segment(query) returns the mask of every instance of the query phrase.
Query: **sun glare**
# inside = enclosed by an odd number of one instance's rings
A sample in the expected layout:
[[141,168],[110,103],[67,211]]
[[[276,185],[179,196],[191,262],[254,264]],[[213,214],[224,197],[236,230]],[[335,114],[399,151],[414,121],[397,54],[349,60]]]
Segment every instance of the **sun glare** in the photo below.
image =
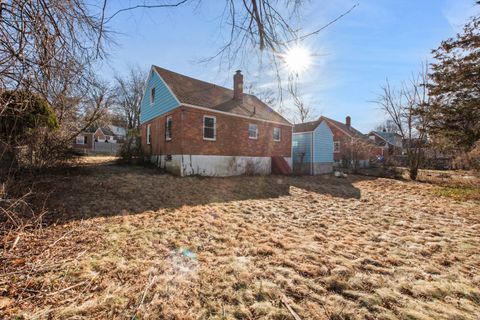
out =
[[309,50],[305,47],[297,46],[289,48],[283,56],[286,67],[290,73],[300,74],[306,71],[311,64],[311,54]]

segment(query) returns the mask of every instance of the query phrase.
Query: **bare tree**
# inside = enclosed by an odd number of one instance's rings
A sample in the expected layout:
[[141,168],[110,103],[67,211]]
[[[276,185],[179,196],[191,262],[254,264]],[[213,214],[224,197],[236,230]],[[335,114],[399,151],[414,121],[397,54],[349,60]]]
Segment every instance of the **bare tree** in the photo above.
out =
[[40,0],[27,1],[17,0],[10,0],[1,2],[0,31],[0,85],[5,88],[27,87],[31,86],[38,91],[45,91],[45,88],[55,75],[54,70],[62,70],[68,65],[77,65],[84,69],[98,58],[104,56],[104,40],[107,33],[101,21],[82,0],[66,0],[62,1]]
[[87,126],[101,119],[106,117],[108,112],[113,108],[115,101],[116,93],[109,83],[98,79],[95,83],[92,83],[91,87],[82,104],[83,114],[83,119],[81,122],[80,130]]
[[357,136],[350,138],[344,139],[343,142],[344,149],[342,153],[342,162],[346,167],[351,169],[353,173],[357,173],[358,169],[362,166],[361,161],[364,160],[371,159],[375,154],[377,150],[377,146],[370,140],[364,137]]
[[394,122],[391,120],[389,119],[387,120],[375,127],[375,130],[381,132],[394,133],[398,133],[398,129]]
[[427,128],[430,120],[425,110],[429,104],[429,97],[427,88],[428,78],[428,73],[426,64],[422,66],[422,71],[411,79],[409,83],[403,83],[400,89],[393,88],[388,81],[382,88],[383,93],[380,97],[377,102],[398,130],[398,132],[402,137],[407,158],[410,178],[416,180],[419,167],[425,162],[424,155],[425,147],[427,139]]
[[[287,87],[289,82],[285,78],[291,75],[291,71],[287,76],[281,71],[285,60],[285,53],[292,47],[301,46],[303,41],[316,35],[348,14],[360,4],[355,4],[347,10],[337,16],[327,23],[309,31],[304,30],[298,27],[302,21],[301,8],[305,6],[308,1],[302,0],[289,0],[285,1],[271,0],[224,0],[224,7],[219,19],[219,35],[221,45],[215,53],[199,61],[208,62],[217,61],[221,69],[243,68],[247,68],[253,59],[257,58],[261,67],[266,63],[267,71],[273,71],[277,84],[278,95],[277,100],[277,111],[283,113],[285,108],[282,103],[284,91],[288,91]],[[165,1],[161,3],[147,0],[141,3],[133,2],[130,7],[122,8],[114,13],[104,21],[109,22],[120,14],[131,10],[164,8],[175,8],[190,4],[201,5],[202,0],[179,0]],[[300,108],[306,107],[296,98],[296,102]]]
[[289,79],[288,86],[288,91],[293,100],[293,105],[294,109],[293,112],[293,116],[294,122],[302,123],[312,119],[314,117],[313,110],[311,106],[305,103],[299,91],[298,86],[297,79]]
[[127,133],[126,141],[122,147],[120,154],[124,160],[130,161],[135,157],[140,155],[141,148],[139,143],[140,127],[140,108],[145,89],[145,82],[148,73],[137,66],[131,66],[126,76],[121,76],[117,75],[115,78],[115,91],[116,95],[114,113],[120,117],[126,125]]
[[131,66],[127,75],[123,77],[119,75],[115,76],[115,83],[116,102],[114,112],[124,118],[128,130],[138,130],[140,126],[140,107],[145,88],[145,82],[147,75],[146,71],[137,66]]
[[[96,79],[92,71],[96,62],[105,55],[104,49],[108,33],[101,20],[88,4],[81,0],[54,1],[50,0],[11,0],[0,3],[0,91],[5,92],[24,92],[44,99],[52,109],[58,121],[58,127],[54,133],[44,130],[37,132],[35,139],[22,140],[36,157],[35,164],[54,163],[53,159],[71,142],[71,136],[77,134],[71,131],[77,127],[77,122],[82,113],[82,104],[96,85]],[[26,104],[15,104],[15,113],[27,117],[31,111]],[[8,105],[8,101],[0,105],[0,121],[4,121],[4,117]]]

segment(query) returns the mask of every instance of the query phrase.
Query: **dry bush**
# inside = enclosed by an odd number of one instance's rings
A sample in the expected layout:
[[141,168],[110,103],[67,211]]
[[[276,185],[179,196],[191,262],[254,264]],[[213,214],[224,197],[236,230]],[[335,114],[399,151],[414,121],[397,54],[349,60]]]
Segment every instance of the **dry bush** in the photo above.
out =
[[477,142],[474,148],[470,152],[466,153],[458,153],[456,157],[453,160],[453,164],[454,168],[460,169],[473,170],[478,176],[480,173],[480,142]]

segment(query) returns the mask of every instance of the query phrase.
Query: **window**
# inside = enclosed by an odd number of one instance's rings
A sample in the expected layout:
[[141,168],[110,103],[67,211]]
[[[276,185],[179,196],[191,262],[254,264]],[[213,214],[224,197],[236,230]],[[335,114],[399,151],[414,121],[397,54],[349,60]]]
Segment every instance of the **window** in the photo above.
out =
[[206,140],[216,140],[216,118],[212,116],[204,116],[203,121],[203,139]]
[[258,128],[256,124],[249,124],[248,134],[250,139],[257,139],[258,137]]
[[146,141],[147,145],[151,144],[151,125],[149,124],[148,123],[147,128]]
[[152,105],[155,101],[155,87],[153,87],[152,89],[151,87],[150,94],[150,102]]
[[276,128],[273,128],[273,140],[276,141],[280,141],[281,139],[281,130],[282,129],[274,127]]
[[77,136],[76,139],[76,144],[86,144],[86,136]]
[[334,153],[339,153],[340,151],[340,142],[338,141],[334,141]]
[[166,119],[165,128],[165,139],[169,141],[170,140],[172,139],[172,116],[168,116]]

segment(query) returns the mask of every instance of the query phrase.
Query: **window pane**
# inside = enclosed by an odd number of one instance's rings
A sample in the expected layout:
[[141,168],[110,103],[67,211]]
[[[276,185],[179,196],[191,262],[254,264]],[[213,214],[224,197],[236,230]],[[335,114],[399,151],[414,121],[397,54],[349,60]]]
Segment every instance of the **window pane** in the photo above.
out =
[[150,125],[151,124],[147,125],[147,134],[146,138],[147,140],[147,144],[150,144],[151,140],[151,129]]
[[252,138],[257,138],[257,131],[258,133],[257,125],[253,124],[249,124],[249,137]]
[[166,131],[165,133],[166,139],[171,139],[172,137],[172,119],[170,116],[166,121]]
[[204,130],[204,137],[206,138],[213,139],[214,137],[214,130],[213,128],[209,128],[205,127]]
[[334,152],[339,152],[340,147],[340,143],[337,141],[335,141],[334,144]]
[[280,140],[280,128],[274,128],[273,131],[273,139],[276,140]]
[[210,118],[206,117],[204,119],[204,126],[209,128],[213,128],[214,126],[214,118]]
[[151,103],[153,103],[155,99],[155,88],[151,88],[151,98],[150,96],[151,100]]
[[211,117],[204,117],[204,131],[203,129],[204,138],[209,139],[215,139],[215,127],[216,123],[215,118]]

